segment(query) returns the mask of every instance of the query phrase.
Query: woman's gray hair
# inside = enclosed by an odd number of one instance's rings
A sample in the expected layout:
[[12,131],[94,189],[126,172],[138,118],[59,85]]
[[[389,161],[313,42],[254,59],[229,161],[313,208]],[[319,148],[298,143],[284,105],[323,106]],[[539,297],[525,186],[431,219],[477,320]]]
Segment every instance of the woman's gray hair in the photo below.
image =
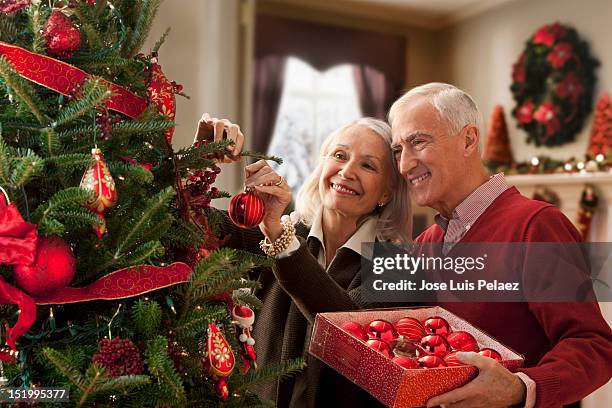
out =
[[388,162],[392,172],[390,183],[391,200],[379,210],[380,215],[377,227],[377,237],[379,241],[407,242],[411,241],[412,225],[412,214],[407,182],[398,172],[395,165],[391,148],[392,140],[390,126],[385,122],[377,119],[366,117],[351,122],[336,130],[325,139],[321,146],[319,160],[316,167],[306,180],[298,192],[295,206],[303,222],[308,226],[312,225],[313,219],[321,205],[321,199],[318,186],[325,158],[329,155],[332,144],[335,138],[354,126],[362,126],[373,131],[384,140],[388,148]]
[[426,98],[437,111],[442,119],[446,122],[449,132],[453,135],[459,133],[466,125],[471,124],[476,125],[481,131],[483,121],[482,116],[476,104],[473,99],[469,94],[454,86],[449,84],[435,82],[419,86],[411,89],[403,95],[391,106],[388,117],[391,124],[408,101],[417,96]]

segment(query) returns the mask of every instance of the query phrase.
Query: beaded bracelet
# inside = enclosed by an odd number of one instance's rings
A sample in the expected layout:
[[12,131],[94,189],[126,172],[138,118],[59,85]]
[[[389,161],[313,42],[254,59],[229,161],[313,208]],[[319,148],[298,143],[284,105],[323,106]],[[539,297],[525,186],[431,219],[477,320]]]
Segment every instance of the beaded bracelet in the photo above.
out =
[[288,248],[292,241],[296,231],[294,225],[289,221],[285,221],[281,223],[283,230],[280,236],[272,243],[266,236],[260,243],[260,248],[266,255],[270,257],[274,257]]

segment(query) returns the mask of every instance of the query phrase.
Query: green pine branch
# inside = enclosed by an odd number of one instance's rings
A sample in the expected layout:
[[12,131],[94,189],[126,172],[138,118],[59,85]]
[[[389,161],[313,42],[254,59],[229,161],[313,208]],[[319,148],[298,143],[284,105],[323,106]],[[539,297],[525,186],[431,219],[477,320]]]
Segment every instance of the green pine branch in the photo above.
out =
[[9,187],[15,190],[23,186],[33,178],[37,176],[41,173],[44,163],[43,159],[38,156],[30,149],[17,149],[17,156],[13,157],[12,164],[13,164],[9,183]]
[[111,161],[106,163],[109,170],[114,176],[118,178],[123,176],[124,178],[132,180],[138,183],[143,185],[152,183],[154,179],[153,174],[148,170],[138,165],[129,163]]
[[195,225],[185,221],[180,218],[176,218],[172,227],[166,233],[163,238],[165,243],[167,241],[167,246],[200,248],[205,242],[204,235],[200,229]]
[[159,50],[165,41],[171,29],[172,28],[168,27],[163,34],[156,42],[153,48],[152,49],[152,53],[157,53],[160,51]]
[[131,32],[125,47],[124,48],[122,54],[129,58],[133,58],[140,50],[150,30],[151,26],[162,0],[142,0],[138,8],[136,23]]
[[263,305],[260,299],[259,299],[254,295],[248,292],[244,291],[236,291],[233,295],[233,299],[234,303],[252,307],[256,309],[260,309]]
[[53,156],[59,153],[61,149],[61,143],[59,138],[56,132],[51,128],[43,128],[40,132],[39,144],[43,151],[49,156]]
[[26,9],[29,21],[29,29],[32,34],[32,51],[36,53],[44,53],[46,49],[45,38],[44,40],[43,34],[46,22],[49,16],[48,9],[40,7],[40,4],[32,4]]
[[73,9],[73,13],[76,17],[81,25],[81,29],[84,33],[90,48],[96,50],[102,48],[102,41],[99,35],[99,31],[95,17],[91,15],[91,5],[79,1]]
[[132,307],[131,312],[131,316],[136,332],[146,339],[152,338],[159,330],[161,326],[162,312],[161,306],[155,301],[146,301],[140,298]]
[[169,398],[174,401],[175,404],[184,402],[186,398],[184,386],[180,377],[174,369],[174,365],[168,356],[167,351],[167,344],[168,340],[163,336],[159,336],[147,343],[146,358],[146,362],[149,370],[157,380],[159,385],[167,389]]
[[175,192],[172,187],[168,187],[149,200],[148,200],[145,208],[138,219],[128,223],[124,231],[123,237],[119,242],[113,257],[114,260],[118,260],[122,257],[137,244],[146,231],[151,227],[150,222],[159,212],[163,211],[167,208],[170,201],[174,196]]
[[157,132],[166,130],[175,126],[175,122],[167,120],[155,120],[139,121],[131,120],[118,123],[111,125],[111,132],[114,134],[145,133],[150,132]]
[[16,73],[4,56],[0,56],[0,80],[6,84],[11,89],[15,96],[25,104],[40,124],[45,125],[49,122],[49,118],[42,112],[40,108],[43,104],[30,82]]
[[226,319],[228,315],[226,306],[216,305],[207,305],[193,308],[190,310],[176,322],[175,329],[180,339],[186,339],[195,337],[202,333],[206,332],[209,324]]
[[165,249],[159,241],[151,241],[140,245],[122,256],[114,262],[115,266],[123,267],[148,263],[151,263],[153,259],[163,256],[165,252]]
[[270,379],[282,379],[289,378],[295,375],[305,368],[306,364],[304,358],[299,358],[292,360],[282,361],[262,367],[260,367],[256,370],[250,370],[249,373],[243,376],[235,376],[231,378],[234,380],[231,385],[233,392],[238,393],[257,384]]
[[77,170],[83,170],[89,167],[94,161],[90,154],[73,153],[75,154],[64,154],[47,158],[45,161],[45,166],[51,166],[55,167],[60,170],[69,172]]
[[63,125],[81,117],[97,107],[102,105],[106,99],[110,97],[112,93],[108,85],[107,85],[98,78],[93,79],[87,79],[81,89],[81,96],[76,98],[64,107],[60,112],[56,120],[52,123],[52,127],[55,127]]
[[58,211],[76,209],[79,207],[84,206],[91,196],[91,192],[79,187],[72,187],[58,191],[45,202],[39,205],[32,215],[33,222],[37,224],[43,224],[49,220],[55,218],[55,212]]
[[44,346],[42,353],[62,375],[66,377],[70,382],[80,390],[84,391],[86,387],[84,378],[83,376],[70,360],[70,359],[61,352]]
[[10,180],[11,168],[12,157],[11,150],[7,144],[6,144],[2,135],[2,125],[0,122],[0,184],[7,186]]
[[13,43],[15,38],[20,34],[21,30],[16,20],[16,15],[11,15],[0,13],[0,40],[9,43]]

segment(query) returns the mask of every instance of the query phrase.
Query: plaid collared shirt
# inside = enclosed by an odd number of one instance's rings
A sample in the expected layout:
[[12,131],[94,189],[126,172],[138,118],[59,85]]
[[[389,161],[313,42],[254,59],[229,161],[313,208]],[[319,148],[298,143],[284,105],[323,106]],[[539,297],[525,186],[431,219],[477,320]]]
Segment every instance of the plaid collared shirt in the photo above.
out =
[[444,217],[439,212],[435,217],[435,222],[445,233],[443,250],[444,254],[448,253],[456,243],[460,241],[478,218],[492,203],[501,194],[510,187],[507,183],[503,173],[498,173],[476,189],[467,197],[454,209],[450,220]]

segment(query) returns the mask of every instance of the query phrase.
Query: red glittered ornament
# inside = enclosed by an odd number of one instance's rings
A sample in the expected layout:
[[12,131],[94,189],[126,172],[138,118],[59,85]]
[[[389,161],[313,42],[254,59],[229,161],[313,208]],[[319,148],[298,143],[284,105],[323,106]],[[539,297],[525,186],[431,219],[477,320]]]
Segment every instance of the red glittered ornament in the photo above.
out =
[[341,325],[341,328],[360,340],[364,341],[368,340],[368,336],[366,332],[362,326],[358,323],[354,322],[346,322]]
[[405,317],[398,320],[395,324],[395,328],[398,334],[408,340],[415,342],[419,342],[426,333],[423,324],[417,319],[410,317]]
[[420,355],[435,355],[442,358],[451,350],[449,345],[445,338],[440,335],[432,334],[424,337],[421,341],[417,350]]
[[250,191],[245,191],[234,196],[231,201],[229,207],[229,214],[230,218],[234,224],[242,228],[251,228],[256,226],[263,220],[264,214],[264,203],[256,194]]
[[31,0],[0,0],[0,13],[5,14],[10,14],[18,11],[30,5]]
[[17,285],[31,295],[43,295],[52,293],[69,285],[74,276],[76,268],[76,260],[71,248],[64,240],[57,236],[39,237],[36,249],[36,257],[34,263],[30,265],[19,264],[14,267],[14,275]]
[[488,348],[483,348],[477,353],[483,356],[488,357],[494,359],[499,362],[503,360],[500,354],[496,351],[492,349]]
[[448,335],[451,331],[450,326],[447,321],[443,318],[438,316],[434,316],[429,318],[424,321],[424,326],[427,333],[436,334],[444,336]]
[[456,331],[448,334],[446,338],[449,344],[454,350],[470,352],[479,352],[479,347],[476,340],[470,333],[463,331]]
[[[169,81],[163,72],[158,62],[157,57],[153,57],[147,71],[148,75],[147,86],[147,90],[150,101],[155,105],[159,113],[164,116],[170,121],[174,121],[176,112],[176,101],[175,94],[178,90],[176,85]],[[165,130],[165,136],[168,144],[171,144],[173,135],[175,128],[172,127]]]
[[47,52],[50,56],[62,58],[70,58],[74,52],[80,48],[81,44],[81,33],[78,27],[73,24],[69,17],[59,10],[53,10],[44,29],[43,35],[46,41],[47,48]]
[[443,367],[446,367],[447,365],[443,359],[437,356],[433,355],[428,355],[426,356],[420,357],[417,361],[420,367],[427,369]]
[[398,337],[398,335],[393,325],[389,322],[385,320],[374,320],[368,324],[367,329],[367,334],[370,339],[380,339],[390,344],[394,344]]
[[112,340],[105,338],[99,341],[99,352],[92,357],[92,361],[104,367],[112,377],[116,377],[126,375],[136,375],[141,374],[144,370],[144,364],[138,348],[130,339],[123,339],[115,336]]
[[406,369],[417,369],[421,368],[418,363],[415,359],[403,356],[397,356],[392,359],[392,361],[393,361],[397,364]]
[[393,354],[389,345],[389,344],[382,340],[376,339],[371,339],[367,341],[368,346],[382,353],[388,358],[394,357],[393,356]]
[[460,361],[457,357],[456,354],[458,352],[450,352],[443,358],[445,362],[448,367],[459,366],[461,366],[466,365]]
[[114,180],[102,156],[101,150],[96,147],[91,151],[94,162],[84,173],[80,183],[80,187],[93,193],[91,197],[86,203],[85,206],[96,214],[100,220],[100,223],[92,225],[99,239],[106,233],[106,222],[104,217],[104,213],[115,206],[118,198]]

